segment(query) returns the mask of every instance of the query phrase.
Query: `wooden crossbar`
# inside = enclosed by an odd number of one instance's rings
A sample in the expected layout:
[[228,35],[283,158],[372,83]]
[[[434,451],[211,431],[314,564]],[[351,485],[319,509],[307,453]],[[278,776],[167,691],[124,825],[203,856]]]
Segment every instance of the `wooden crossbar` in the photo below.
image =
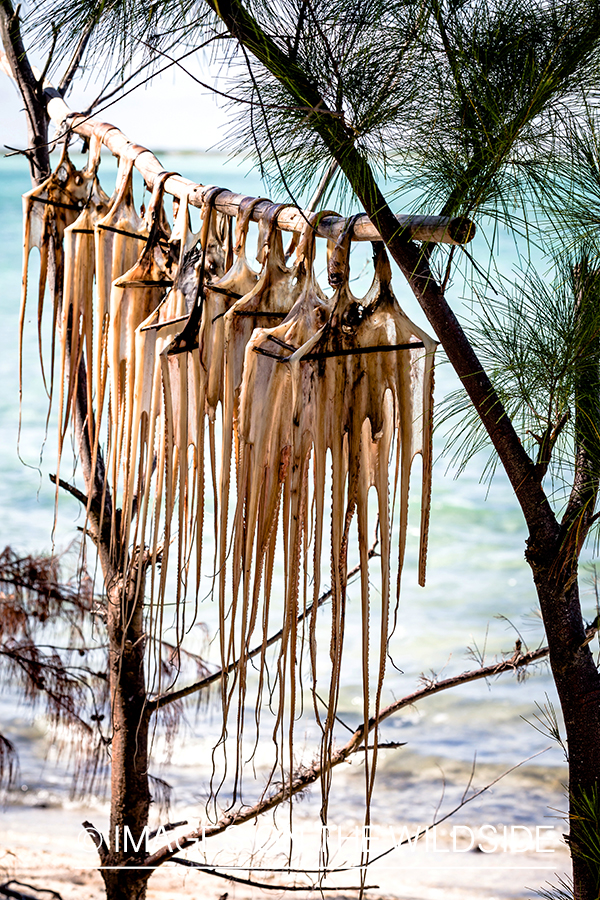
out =
[[[59,128],[89,139],[95,133],[115,156],[131,158],[151,190],[155,178],[165,170],[158,158],[148,149],[131,141],[119,128],[86,115],[73,112],[53,86],[47,80],[44,85],[49,116]],[[472,241],[476,231],[474,223],[466,217],[446,217],[397,214],[399,231],[418,241],[452,244],[463,244]],[[165,190],[170,194],[181,199],[187,194],[191,205],[202,208],[204,195],[208,186],[196,183],[180,175],[170,175],[165,181]],[[276,222],[281,230],[292,232],[302,231],[309,214],[292,205],[283,207]],[[326,214],[317,222],[316,235],[336,241],[347,226],[347,218]],[[235,216],[245,195],[223,189],[213,201],[216,209],[230,216]],[[375,241],[382,239],[367,215],[363,214],[355,220],[351,238],[356,241]],[[272,204],[271,200],[263,199],[253,207],[251,219],[257,222]],[[3,54],[0,52],[0,64],[6,73],[11,74]]]

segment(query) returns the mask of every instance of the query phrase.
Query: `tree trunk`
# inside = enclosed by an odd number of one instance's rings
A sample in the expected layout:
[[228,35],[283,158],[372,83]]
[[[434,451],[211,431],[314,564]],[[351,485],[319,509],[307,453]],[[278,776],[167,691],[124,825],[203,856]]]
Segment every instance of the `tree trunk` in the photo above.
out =
[[598,841],[597,829],[599,814],[598,792],[600,769],[600,676],[586,640],[580,605],[578,584],[575,577],[567,586],[556,584],[551,566],[540,568],[529,549],[527,555],[532,566],[550,651],[550,663],[565,722],[569,770],[569,817],[570,833],[568,839],[572,855],[574,894],[575,900],[597,900],[600,888],[600,871],[597,860],[587,858],[590,844],[589,837],[592,832],[594,843]]
[[[85,363],[81,359],[74,422],[81,464],[88,494],[87,498],[73,491],[88,508],[90,533],[95,541],[101,562],[108,604],[109,669],[112,726],[111,763],[111,810],[109,840],[99,848],[107,900],[144,900],[150,872],[133,868],[142,864],[147,851],[145,836],[151,799],[148,780],[148,734],[150,714],[147,708],[144,664],[145,644],[143,608],[146,559],[141,553],[134,554],[133,561],[128,561],[126,552],[113,553],[110,545],[111,495],[106,486],[103,461],[99,452],[92,470],[94,435],[92,412],[87,406]],[[27,151],[34,183],[39,183],[49,175],[48,119],[43,84],[33,73],[21,38],[18,9],[14,10],[10,0],[0,0],[0,32],[10,66],[24,100],[27,116],[29,147]]]
[[9,0],[0,0],[0,35],[14,77],[24,100],[27,124],[28,148],[25,152],[30,164],[31,174],[34,184],[40,184],[50,173],[50,160],[48,138],[48,127],[49,121],[44,94],[43,86],[34,75],[25,51],[20,32],[19,7],[15,10]]
[[562,521],[550,567],[544,572],[539,583],[533,559],[534,573],[549,642],[551,665],[565,720],[569,761],[569,796],[570,842],[573,864],[573,881],[576,900],[597,900],[600,889],[600,853],[598,847],[600,816],[599,782],[600,778],[600,675],[585,639],[577,579],[578,558],[591,524],[598,493],[598,423],[600,419],[600,340],[596,327],[596,311],[599,299],[599,274],[584,254],[573,270],[577,339],[574,356],[575,455],[574,478],[568,505]]
[[122,867],[102,870],[108,900],[144,900],[149,872],[132,868],[142,865],[147,852],[147,826],[151,799],[148,777],[148,745],[149,715],[146,703],[144,660],[146,642],[143,621],[144,571],[138,583],[138,566],[145,567],[145,562],[136,561],[123,577],[119,577],[108,583],[108,615],[110,692],[112,711],[111,778],[111,808],[108,847],[102,858],[103,867]]

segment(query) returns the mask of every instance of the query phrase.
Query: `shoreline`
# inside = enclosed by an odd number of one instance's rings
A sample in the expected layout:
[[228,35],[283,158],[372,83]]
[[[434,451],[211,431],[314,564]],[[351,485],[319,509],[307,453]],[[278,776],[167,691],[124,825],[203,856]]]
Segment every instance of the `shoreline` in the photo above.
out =
[[[365,884],[378,886],[367,891],[367,898],[410,900],[523,900],[533,897],[536,890],[569,872],[569,854],[558,829],[539,834],[538,850],[524,848],[525,826],[513,826],[522,830],[512,835],[512,844],[491,853],[469,846],[469,826],[445,824],[432,839],[397,848],[368,867]],[[81,823],[87,814],[84,810],[6,808],[0,814],[0,883],[15,879],[36,888],[55,891],[65,900],[102,900],[104,893],[93,845],[86,843]],[[270,820],[257,827],[251,822],[222,835],[219,847],[207,842],[207,853],[192,847],[184,855],[220,868],[224,872],[265,885],[262,888],[239,884],[173,863],[162,866],[149,880],[148,900],[176,900],[201,895],[209,900],[222,900],[225,893],[232,900],[252,900],[261,896],[285,896],[286,876],[279,873],[288,866],[289,845],[285,828],[277,829]],[[352,888],[360,884],[360,846],[339,838],[333,825],[330,836],[330,865],[341,870],[327,877],[325,897],[335,900],[359,896]],[[296,841],[291,866],[297,870],[310,870],[318,858],[320,827],[311,819],[301,820],[302,842]],[[372,835],[371,856],[377,856],[385,839],[385,826],[381,826],[382,834]],[[319,888],[293,891],[303,897],[316,894]],[[99,809],[89,810],[89,816],[98,820]],[[295,874],[296,884],[302,884],[302,875]],[[402,837],[396,825],[395,839]],[[76,837],[77,828],[84,838]]]

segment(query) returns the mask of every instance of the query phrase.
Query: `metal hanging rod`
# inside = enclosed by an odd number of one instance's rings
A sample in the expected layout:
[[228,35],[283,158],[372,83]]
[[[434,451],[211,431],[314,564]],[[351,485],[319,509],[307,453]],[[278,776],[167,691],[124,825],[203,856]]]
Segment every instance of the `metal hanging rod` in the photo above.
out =
[[[166,170],[150,150],[133,142],[117,127],[78,113],[72,112],[56,90],[47,81],[44,86],[48,102],[47,107],[50,118],[60,129],[72,132],[89,139],[94,133],[101,138],[103,144],[116,156],[130,158],[145,180],[147,187],[152,188],[155,178]],[[466,217],[419,216],[398,214],[397,218],[400,231],[419,241],[453,244],[463,244],[472,241],[476,230],[474,223]],[[207,186],[195,183],[179,175],[170,175],[165,182],[165,190],[170,194],[181,199],[187,194],[191,205],[201,208]],[[294,206],[282,208],[278,216],[278,225],[281,230],[292,232],[301,231],[307,217]],[[327,214],[318,223],[316,230],[317,236],[336,240],[346,227],[347,219]],[[244,195],[223,189],[214,200],[215,209],[230,216],[236,215]],[[356,241],[372,241],[381,240],[380,235],[365,213],[355,220],[352,239]],[[258,202],[253,208],[251,218],[257,222],[272,203],[266,199]]]

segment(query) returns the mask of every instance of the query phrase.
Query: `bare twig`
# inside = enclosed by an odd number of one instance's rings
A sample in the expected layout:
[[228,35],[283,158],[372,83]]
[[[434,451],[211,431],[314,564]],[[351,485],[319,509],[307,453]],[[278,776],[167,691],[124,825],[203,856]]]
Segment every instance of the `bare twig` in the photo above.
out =
[[[436,817],[430,828],[434,828],[448,820],[465,806],[469,803],[476,799],[495,785],[501,780],[526,763],[534,759],[551,749],[549,746],[526,758],[502,773],[493,780],[480,789],[475,792],[468,797],[463,796],[458,805],[438,819]],[[427,833],[428,828],[420,830],[413,838],[408,838],[373,857],[369,861],[366,865],[371,865],[393,852],[398,847],[419,839]],[[470,781],[472,780],[473,774],[471,774]]]
[[[290,891],[354,891],[361,890],[361,886],[347,886],[343,887],[335,886],[328,887],[321,884],[299,885],[293,885],[271,884],[242,878],[221,872],[212,868],[206,868],[202,864],[180,857],[174,857],[169,861],[188,867],[198,869],[204,873],[224,879],[230,882],[263,889],[267,890]],[[362,889],[378,889],[379,885],[367,885]]]
[[[122,95],[119,100],[141,87],[163,73],[182,60],[195,53],[217,39],[226,39],[228,35],[225,33],[218,33],[202,43],[185,52],[182,56],[174,59],[164,66],[154,71],[148,76],[136,84]],[[145,62],[137,69],[127,77],[123,79],[119,85],[108,93],[104,93],[107,89],[110,81],[105,86],[100,94],[90,104],[87,109],[87,113],[89,113],[101,104],[105,104],[107,100],[113,97],[142,72],[156,61],[156,57]],[[109,103],[96,111],[103,111],[113,104]]]
[[[0,886],[0,893],[13,900],[39,900],[39,894],[48,894],[56,900],[62,900],[62,896],[57,892],[50,889],[39,888],[30,884],[11,879]],[[10,885],[16,885],[20,887],[24,887],[30,890],[36,891],[37,896],[33,896],[11,888]]]
[[[148,700],[149,711],[153,712],[169,704],[177,701],[206,688],[222,679],[223,672],[222,668],[188,686],[172,692],[162,694]],[[261,643],[247,654],[246,659],[251,659],[262,653],[264,649],[271,646],[280,640],[283,635],[283,628],[269,638],[265,644]],[[315,605],[311,603],[304,612],[300,613],[297,619],[298,624],[310,617]],[[321,607],[331,596],[332,592],[330,588],[320,596],[316,602],[317,609]],[[237,660],[228,666],[224,672],[228,675],[235,671],[239,664]],[[372,559],[377,553],[377,538],[369,551],[368,558]],[[348,579],[355,577],[360,571],[360,564],[348,572]]]
[[168,832],[173,830],[184,825],[188,824],[188,820],[184,820],[177,822],[169,823],[165,825],[161,825],[156,829],[150,832],[148,836],[148,840],[151,840],[156,837],[159,833]]
[[[178,849],[182,850],[195,844],[200,837],[204,839],[217,835],[234,825],[240,825],[253,820],[304,790],[333,768],[344,762],[364,744],[365,728],[362,724],[353,734],[346,744],[332,754],[328,760],[322,763],[316,761],[310,766],[298,772],[279,790],[250,807],[246,807],[226,814],[215,824],[178,839]],[[398,700],[384,708],[377,717],[369,717],[367,729],[368,734],[387,719],[402,709],[430,696],[460,685],[499,675],[505,672],[518,670],[542,659],[548,654],[548,646],[517,656],[516,652],[508,659],[440,681],[433,683]],[[173,856],[176,851],[168,845],[148,856],[144,864],[148,866],[158,866]]]

